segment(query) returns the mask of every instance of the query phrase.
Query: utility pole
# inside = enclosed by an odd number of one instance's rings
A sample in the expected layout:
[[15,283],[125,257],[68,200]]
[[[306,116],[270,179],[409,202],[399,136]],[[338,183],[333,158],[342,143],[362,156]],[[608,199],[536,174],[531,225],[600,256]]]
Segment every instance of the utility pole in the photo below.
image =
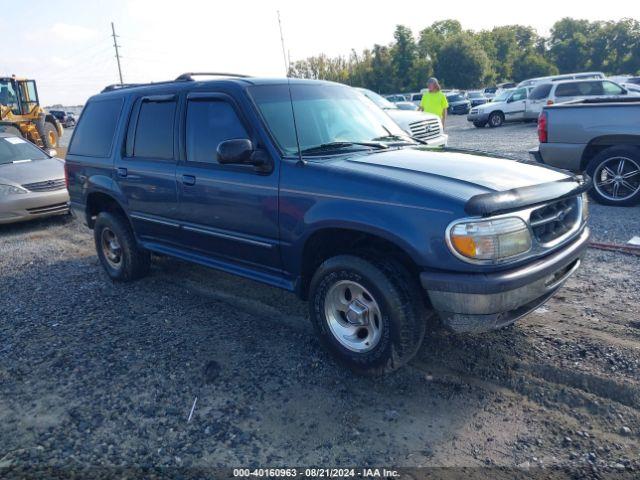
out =
[[285,69],[285,74],[288,78],[289,74],[289,65],[287,61],[287,57],[286,53],[284,40],[283,35],[281,19],[279,10],[278,9],[277,14],[279,27],[281,39],[282,50]]
[[111,22],[113,41],[114,39],[114,45],[118,69],[120,84],[123,85],[123,81],[121,68],[120,59],[118,48],[119,46],[117,43],[117,36],[115,32],[114,22]]

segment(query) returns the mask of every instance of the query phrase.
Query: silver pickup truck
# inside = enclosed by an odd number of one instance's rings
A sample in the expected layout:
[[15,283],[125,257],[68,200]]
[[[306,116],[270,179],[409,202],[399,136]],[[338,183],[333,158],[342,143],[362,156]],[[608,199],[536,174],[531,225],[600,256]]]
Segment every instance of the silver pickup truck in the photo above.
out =
[[597,202],[610,205],[628,206],[640,203],[640,97],[613,100],[602,98],[595,98],[570,102],[544,107],[538,121],[539,146],[529,152],[538,161],[548,165],[577,172],[585,172],[594,179],[591,195]]

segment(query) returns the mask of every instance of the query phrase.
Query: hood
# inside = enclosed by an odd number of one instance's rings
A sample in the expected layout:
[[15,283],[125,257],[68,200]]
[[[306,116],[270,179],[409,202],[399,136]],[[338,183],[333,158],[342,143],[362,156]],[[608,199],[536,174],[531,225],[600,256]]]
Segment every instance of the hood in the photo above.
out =
[[429,119],[436,119],[440,118],[433,114],[419,111],[412,110],[390,109],[385,111],[393,120],[406,130],[411,123],[412,123]]
[[470,103],[470,100],[460,100],[456,101],[452,101],[448,102],[450,106],[457,105],[461,105]]
[[0,183],[5,183],[19,185],[44,181],[64,178],[64,163],[54,157],[42,160],[31,161],[20,163],[0,164]]
[[367,155],[350,157],[346,161],[359,167],[381,175],[402,179],[413,184],[420,183],[427,186],[433,178],[451,179],[480,187],[486,192],[503,191],[567,179],[569,175],[546,167],[493,156],[479,152],[469,152],[457,150],[438,150],[419,147],[379,152]]
[[482,111],[486,109],[491,109],[500,108],[505,105],[506,105],[506,102],[502,102],[486,101],[488,102],[479,105],[473,108],[478,108],[479,111]]

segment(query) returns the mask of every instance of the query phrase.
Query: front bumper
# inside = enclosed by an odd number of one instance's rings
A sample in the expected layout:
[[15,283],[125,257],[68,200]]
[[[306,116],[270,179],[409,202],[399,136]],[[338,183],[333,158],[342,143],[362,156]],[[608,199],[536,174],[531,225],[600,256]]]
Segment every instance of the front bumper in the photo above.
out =
[[471,122],[487,122],[489,117],[489,113],[477,112],[470,112],[467,116],[467,120]]
[[448,134],[444,134],[439,135],[439,136],[432,139],[427,139],[423,140],[428,146],[433,147],[446,147],[448,143]]
[[559,251],[518,268],[494,273],[465,273],[421,272],[420,279],[423,288],[427,291],[433,307],[437,312],[445,326],[456,332],[481,332],[495,329],[511,324],[546,302],[577,269],[586,250],[589,237],[589,229],[585,226],[579,236]]
[[32,192],[24,194],[12,195],[4,198],[0,204],[0,224],[6,224],[66,213],[69,211],[69,196],[66,189],[61,189],[52,191],[36,193]]

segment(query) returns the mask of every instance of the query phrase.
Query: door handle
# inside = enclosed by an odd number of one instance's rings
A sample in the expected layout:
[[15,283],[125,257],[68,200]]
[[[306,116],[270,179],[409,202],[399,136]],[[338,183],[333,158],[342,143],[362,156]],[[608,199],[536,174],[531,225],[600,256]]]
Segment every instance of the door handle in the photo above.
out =
[[128,173],[127,168],[122,167],[118,167],[116,171],[117,171],[117,175],[121,177],[126,177]]
[[196,177],[192,175],[182,175],[182,183],[187,186],[192,186],[196,184]]

